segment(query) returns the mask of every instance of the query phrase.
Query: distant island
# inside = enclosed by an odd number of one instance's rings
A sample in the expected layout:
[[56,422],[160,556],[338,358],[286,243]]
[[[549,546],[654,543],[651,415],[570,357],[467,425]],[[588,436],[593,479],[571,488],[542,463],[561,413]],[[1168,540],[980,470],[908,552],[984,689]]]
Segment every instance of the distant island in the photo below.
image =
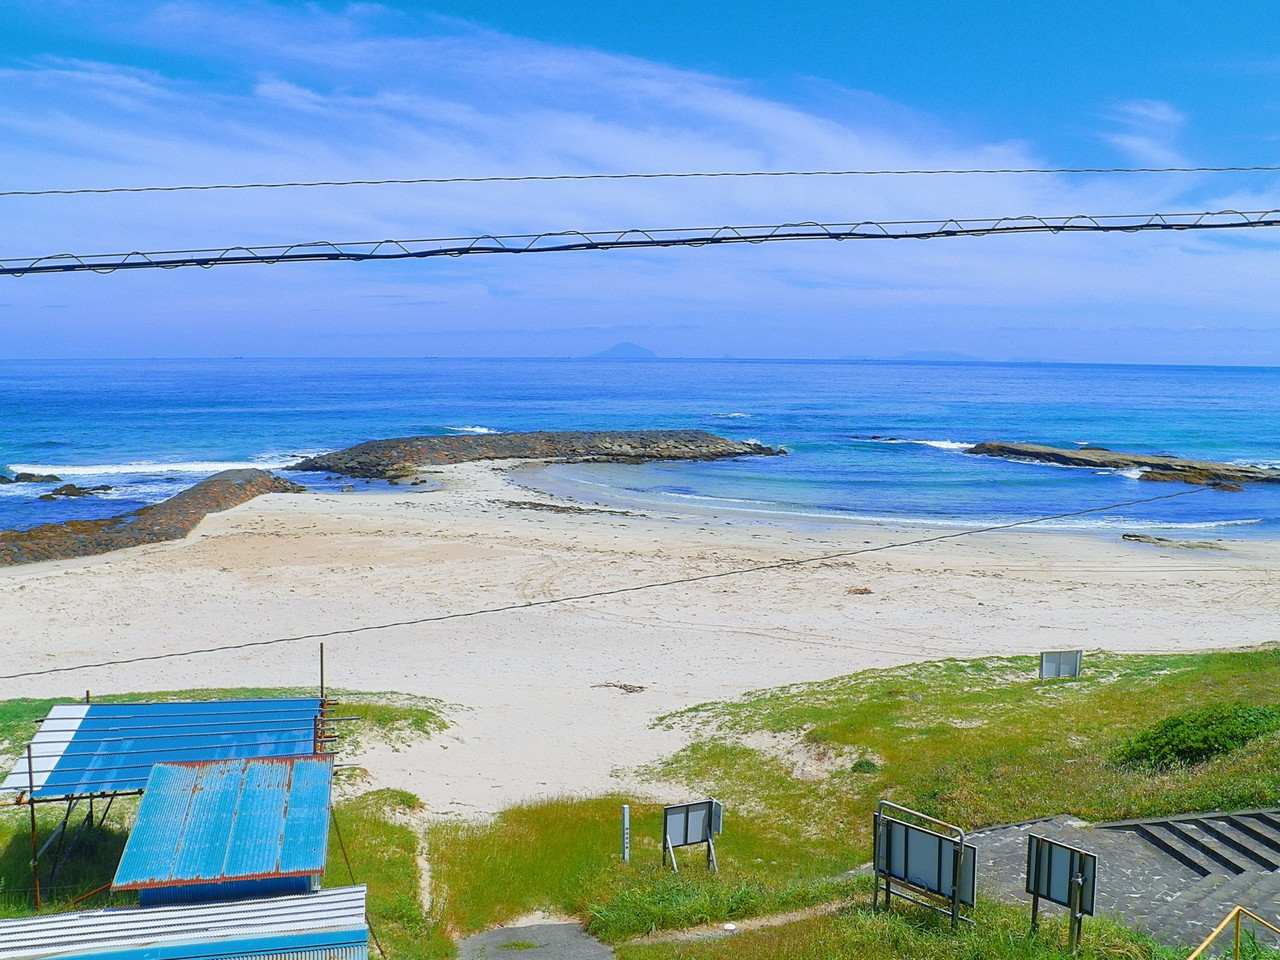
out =
[[623,341],[603,351],[588,355],[585,359],[657,359],[657,354],[651,350],[631,342]]

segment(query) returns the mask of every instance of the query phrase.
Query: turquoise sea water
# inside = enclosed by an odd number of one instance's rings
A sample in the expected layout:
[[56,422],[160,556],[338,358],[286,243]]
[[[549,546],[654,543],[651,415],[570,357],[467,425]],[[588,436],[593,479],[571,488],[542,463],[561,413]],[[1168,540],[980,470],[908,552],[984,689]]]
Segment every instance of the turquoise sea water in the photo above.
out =
[[[1115,473],[1008,462],[964,455],[962,448],[983,440],[1041,442],[1067,447],[1087,443],[1115,449],[1280,466],[1280,369],[1022,364],[759,361],[354,359],[321,360],[0,361],[0,470],[52,473],[83,486],[109,483],[115,489],[99,497],[49,502],[36,499],[50,485],[0,484],[0,529],[114,514],[163,499],[212,472],[234,465],[282,466],[306,455],[371,439],[415,434],[570,429],[697,428],[786,448],[791,456],[713,463],[560,466],[546,472],[551,484],[583,496],[875,520],[970,526],[1054,514],[1195,488],[1145,482]],[[1054,526],[1096,530],[1139,529],[1228,538],[1280,536],[1279,484],[1234,494],[1216,491],[1057,522]],[[298,474],[307,484],[334,486],[319,475]]]

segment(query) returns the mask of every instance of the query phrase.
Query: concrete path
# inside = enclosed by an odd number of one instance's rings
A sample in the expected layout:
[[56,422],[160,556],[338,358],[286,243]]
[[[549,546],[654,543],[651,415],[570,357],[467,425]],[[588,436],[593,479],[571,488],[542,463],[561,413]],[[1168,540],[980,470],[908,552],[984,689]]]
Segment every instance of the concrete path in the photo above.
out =
[[459,960],[553,960],[611,960],[615,955],[613,950],[585,932],[573,919],[538,913],[519,918],[508,925],[470,936],[459,943]]

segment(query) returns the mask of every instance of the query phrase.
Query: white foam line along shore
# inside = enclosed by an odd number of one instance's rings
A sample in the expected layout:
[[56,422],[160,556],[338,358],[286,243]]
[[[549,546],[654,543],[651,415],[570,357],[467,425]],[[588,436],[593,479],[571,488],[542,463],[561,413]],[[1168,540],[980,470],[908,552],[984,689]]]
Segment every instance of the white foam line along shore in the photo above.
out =
[[[922,660],[1082,647],[1127,651],[1184,651],[1248,646],[1273,641],[1280,600],[1274,577],[1280,542],[1225,541],[1226,550],[1200,551],[1125,543],[1110,537],[1012,530],[922,544],[850,558],[463,620],[399,627],[327,641],[331,686],[422,694],[454,704],[449,731],[407,749],[374,748],[362,759],[376,786],[402,787],[423,797],[434,815],[473,815],[539,795],[654,789],[633,779],[633,768],[678,749],[685,734],[650,727],[659,713],[780,683],[823,679],[860,669]],[[0,622],[21,626],[0,636],[0,657],[15,672],[307,633],[596,591],[869,547],[919,537],[922,531],[853,523],[814,524],[690,507],[632,514],[534,509],[511,502],[570,505],[511,483],[505,463],[470,463],[428,471],[444,489],[398,494],[269,495],[206,519],[188,540],[0,571]],[[0,682],[0,697],[43,697],[217,686],[302,686],[315,682],[315,645],[298,643]],[[626,694],[610,682],[645,687]]]

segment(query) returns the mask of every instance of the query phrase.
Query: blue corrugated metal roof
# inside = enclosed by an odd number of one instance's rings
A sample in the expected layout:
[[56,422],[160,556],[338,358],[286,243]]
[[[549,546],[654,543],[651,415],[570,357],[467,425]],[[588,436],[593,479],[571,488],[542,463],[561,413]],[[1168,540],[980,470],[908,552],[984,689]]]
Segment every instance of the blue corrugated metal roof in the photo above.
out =
[[327,847],[332,760],[327,757],[263,758],[158,765],[154,766],[113,883],[113,889],[122,890],[318,874],[324,871]]
[[368,929],[365,918],[365,886],[352,886],[304,895],[227,903],[139,908],[118,908],[44,915],[12,920],[0,920],[0,960],[179,960],[226,960],[249,957],[262,960],[283,955],[331,960],[363,960],[367,955]]
[[26,754],[19,758],[0,790],[21,791],[40,799],[143,789],[155,763],[308,754],[313,751],[316,719],[322,706],[319,698],[285,698],[281,699],[166,703],[58,705],[53,708],[32,742],[34,776],[29,776]]

